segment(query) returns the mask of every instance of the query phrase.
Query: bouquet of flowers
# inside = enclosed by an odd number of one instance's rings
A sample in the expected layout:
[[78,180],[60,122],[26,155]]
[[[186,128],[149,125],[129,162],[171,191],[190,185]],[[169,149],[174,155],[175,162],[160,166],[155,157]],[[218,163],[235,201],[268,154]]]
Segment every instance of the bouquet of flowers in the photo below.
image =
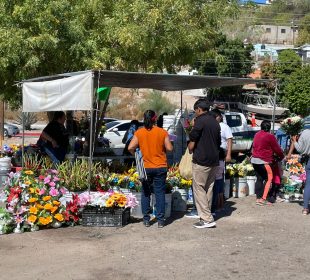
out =
[[293,184],[295,183],[300,184],[304,183],[306,180],[306,172],[304,167],[299,161],[299,155],[292,155],[292,157],[287,161],[286,165],[286,169],[289,173],[288,183]]
[[171,166],[168,170],[167,174],[166,183],[167,191],[165,192],[170,193],[174,187],[180,187],[180,182],[181,178],[178,167],[176,166]]
[[303,127],[303,122],[301,118],[297,116],[293,116],[293,117],[286,118],[281,124],[281,127],[284,132],[288,135],[298,135],[301,131]]

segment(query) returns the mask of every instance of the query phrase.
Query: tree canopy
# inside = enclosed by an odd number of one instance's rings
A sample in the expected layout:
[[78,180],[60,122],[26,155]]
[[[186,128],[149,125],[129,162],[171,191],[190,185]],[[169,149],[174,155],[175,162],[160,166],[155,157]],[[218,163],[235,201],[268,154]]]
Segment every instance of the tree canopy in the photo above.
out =
[[228,17],[235,17],[239,10],[236,0],[232,1],[224,0],[211,1],[193,0],[88,0],[13,0],[0,2],[0,71],[0,89],[5,98],[20,102],[20,95],[13,85],[16,81],[37,76],[88,69],[107,69],[154,72],[165,71],[174,72],[180,67],[194,62],[201,53],[213,47],[224,19]]

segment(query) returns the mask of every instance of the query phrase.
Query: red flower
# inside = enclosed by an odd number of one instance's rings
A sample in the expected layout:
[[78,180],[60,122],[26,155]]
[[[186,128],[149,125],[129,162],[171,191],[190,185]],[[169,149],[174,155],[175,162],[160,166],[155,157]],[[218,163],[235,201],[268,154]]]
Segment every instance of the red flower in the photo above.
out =
[[287,122],[289,124],[291,124],[291,119],[288,119]]

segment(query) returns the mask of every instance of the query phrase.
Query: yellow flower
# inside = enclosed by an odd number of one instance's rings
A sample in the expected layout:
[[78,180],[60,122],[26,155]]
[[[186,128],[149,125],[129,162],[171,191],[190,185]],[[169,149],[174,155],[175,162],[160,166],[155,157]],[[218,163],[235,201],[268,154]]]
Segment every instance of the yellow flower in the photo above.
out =
[[37,201],[38,199],[33,197],[29,199],[28,198],[28,202],[33,203]]
[[122,202],[118,202],[118,206],[121,207],[125,207],[126,203],[126,201],[120,201]]
[[62,222],[64,219],[63,215],[59,213],[55,215],[54,218],[59,221]]
[[114,204],[114,200],[110,198],[106,201],[106,207],[112,207]]
[[53,213],[57,211],[58,207],[59,206],[53,206],[51,209],[51,213]]
[[52,218],[53,217],[49,216],[45,218],[44,217],[40,217],[39,219],[39,223],[43,225],[46,225],[52,222]]
[[51,210],[53,208],[52,204],[48,203],[45,205],[44,204],[44,209],[47,210]]
[[41,210],[41,209],[45,209],[44,208],[41,204],[37,203],[36,206],[37,208]]
[[37,219],[38,218],[34,215],[30,215],[27,220],[29,223],[34,223]]
[[31,214],[35,214],[36,215],[38,211],[38,210],[35,206],[31,206],[33,207],[30,207],[29,211]]
[[[24,183],[29,186],[31,185],[31,181],[27,180],[29,181],[25,181]],[[32,187],[32,189],[33,189],[33,188]],[[34,193],[34,190],[33,191]]]
[[60,202],[58,201],[53,201],[53,205],[59,206],[60,204]]
[[34,174],[33,171],[29,170],[27,170],[26,169],[25,174],[29,175],[33,175]]
[[33,188],[29,188],[29,193],[33,194],[35,191],[35,189]]
[[47,201],[51,199],[51,196],[44,196],[43,199],[43,201]]

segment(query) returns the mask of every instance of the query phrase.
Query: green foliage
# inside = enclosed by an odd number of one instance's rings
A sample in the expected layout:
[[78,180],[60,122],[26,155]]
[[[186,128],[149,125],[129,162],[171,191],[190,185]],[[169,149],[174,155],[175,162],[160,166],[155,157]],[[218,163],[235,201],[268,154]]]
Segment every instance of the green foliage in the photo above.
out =
[[297,43],[298,45],[309,44],[310,42],[310,13],[309,13],[302,19],[300,24],[299,26]]
[[88,69],[109,69],[135,71],[159,72],[165,70],[170,73],[178,70],[181,66],[189,64],[196,60],[199,53],[207,48],[211,48],[224,19],[228,17],[235,17],[239,10],[239,6],[236,0],[231,1],[223,0],[212,1],[190,0],[119,0],[115,1],[101,0],[93,0],[89,1],[79,0],[70,1],[66,0],[13,0],[0,2],[0,91],[6,99],[18,104],[21,100],[21,91],[12,85],[18,81],[38,76]]
[[163,96],[162,92],[157,90],[154,90],[149,93],[145,95],[145,100],[140,104],[140,108],[143,112],[149,109],[153,110],[159,115],[165,112],[169,113],[173,113],[174,111],[177,107],[175,104],[171,103],[167,97]]
[[[31,112],[25,113],[20,112],[17,116],[16,119],[17,124],[22,125],[24,123],[24,124],[26,130],[30,130],[31,129],[31,125],[37,122],[37,118],[35,113],[29,113]],[[25,121],[23,123],[23,118],[24,120]]]
[[290,110],[295,113],[299,115],[305,116],[309,114],[310,104],[310,66],[304,66],[303,68],[299,68],[288,77],[287,81],[283,90],[284,94],[284,99],[289,105]]

